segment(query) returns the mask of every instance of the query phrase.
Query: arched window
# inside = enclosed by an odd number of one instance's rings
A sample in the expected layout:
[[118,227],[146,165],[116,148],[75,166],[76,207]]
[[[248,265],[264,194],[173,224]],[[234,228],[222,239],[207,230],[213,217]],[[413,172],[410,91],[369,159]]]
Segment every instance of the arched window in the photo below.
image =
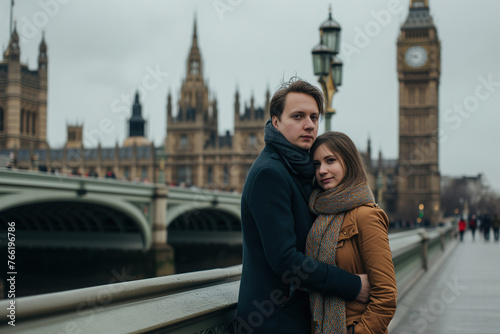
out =
[[28,111],[26,113],[26,127],[25,129],[27,134],[28,134],[32,131],[30,131],[31,119],[31,113],[32,112]]
[[209,166],[207,172],[207,184],[212,184],[213,180],[213,170],[211,166]]
[[23,110],[21,110],[20,119],[20,133],[23,133],[24,131],[24,125],[25,115],[25,111]]
[[224,175],[223,173],[224,179],[224,184],[229,184],[229,176],[230,178],[229,170],[228,166],[225,166],[224,169]]
[[36,133],[36,115],[34,112],[32,115],[32,125],[31,130],[33,135],[37,134]]
[[189,142],[188,137],[187,135],[183,134],[181,136],[180,146],[181,150],[185,150],[188,149]]
[[257,145],[257,136],[253,133],[251,133],[249,137],[249,145],[252,146],[252,147]]
[[3,132],[4,130],[4,111],[1,107],[0,109],[0,132]]

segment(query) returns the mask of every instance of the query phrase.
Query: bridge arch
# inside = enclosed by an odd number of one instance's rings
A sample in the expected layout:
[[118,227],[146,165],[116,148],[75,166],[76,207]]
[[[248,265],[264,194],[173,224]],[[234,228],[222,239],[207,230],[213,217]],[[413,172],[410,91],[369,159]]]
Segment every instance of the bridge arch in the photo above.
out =
[[110,249],[148,250],[152,243],[151,229],[145,215],[135,206],[124,201],[110,200],[104,196],[96,196],[74,197],[60,195],[23,192],[6,196],[0,204],[0,214],[2,222],[11,221],[16,222],[16,234],[21,246],[25,243],[30,246],[45,247],[52,247]]
[[221,204],[215,206],[209,203],[204,204],[200,203],[189,203],[187,204],[182,204],[171,207],[168,207],[167,214],[167,219],[166,224],[167,228],[176,220],[182,217],[185,219],[189,216],[195,215],[203,212],[214,211],[219,211],[228,215],[229,216],[234,218],[241,222],[241,213],[238,207],[233,206],[229,205]]
[[214,206],[209,204],[202,206],[194,206],[192,203],[175,207],[167,215],[167,243],[171,244],[180,243],[209,244],[241,244],[241,218],[240,211],[235,208],[228,205],[220,205]]
[[192,271],[226,267],[242,263],[242,236],[240,212],[237,208],[222,204],[214,205],[209,204],[196,207],[190,204],[180,206],[168,212],[167,243],[173,248],[175,273],[180,273]]

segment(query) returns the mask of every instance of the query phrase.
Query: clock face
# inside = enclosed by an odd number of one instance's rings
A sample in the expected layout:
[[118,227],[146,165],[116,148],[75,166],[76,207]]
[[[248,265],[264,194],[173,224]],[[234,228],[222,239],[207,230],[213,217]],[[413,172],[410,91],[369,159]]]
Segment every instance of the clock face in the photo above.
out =
[[416,68],[418,68],[426,64],[427,60],[428,57],[427,52],[423,47],[419,46],[412,46],[406,51],[405,58],[406,63],[411,67]]

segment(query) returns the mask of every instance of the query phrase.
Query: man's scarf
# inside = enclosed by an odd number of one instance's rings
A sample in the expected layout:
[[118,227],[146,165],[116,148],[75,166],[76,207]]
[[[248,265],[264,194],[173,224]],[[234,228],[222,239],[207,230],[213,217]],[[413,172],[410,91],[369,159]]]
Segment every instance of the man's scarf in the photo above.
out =
[[[308,235],[306,243],[306,254],[316,260],[331,265],[336,266],[335,255],[340,230],[346,212],[367,203],[374,203],[374,199],[370,188],[365,184],[349,186],[339,193],[335,193],[335,189],[324,191],[320,189],[315,189],[311,195],[309,203],[309,207],[312,212],[318,216]],[[315,333],[336,333],[341,334],[346,333],[346,324],[345,301],[339,297],[335,296],[323,296],[318,292],[310,291],[310,299],[312,315],[315,326]]]
[[306,201],[312,189],[312,180],[315,174],[315,168],[312,162],[312,160],[307,150],[302,149],[290,143],[273,125],[270,118],[265,125],[265,135],[264,140],[266,144],[272,146],[280,156],[281,160],[288,170],[298,178],[306,194]]

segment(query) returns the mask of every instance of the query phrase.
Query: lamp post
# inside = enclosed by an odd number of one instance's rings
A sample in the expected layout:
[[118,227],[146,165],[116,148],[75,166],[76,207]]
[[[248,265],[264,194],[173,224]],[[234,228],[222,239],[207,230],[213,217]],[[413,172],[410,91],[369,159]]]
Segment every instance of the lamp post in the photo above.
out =
[[156,150],[156,157],[159,158],[159,170],[158,183],[163,184],[165,184],[165,162],[167,158],[167,154],[163,145],[160,148]]
[[314,72],[315,75],[319,76],[318,82],[320,83],[325,97],[325,131],[330,131],[330,121],[333,114],[335,114],[335,110],[332,106],[332,102],[333,96],[342,82],[342,68],[343,64],[341,60],[335,56],[339,53],[340,43],[340,36],[341,26],[332,18],[331,5],[329,8],[329,17],[320,27],[320,44],[314,48],[312,52]]

